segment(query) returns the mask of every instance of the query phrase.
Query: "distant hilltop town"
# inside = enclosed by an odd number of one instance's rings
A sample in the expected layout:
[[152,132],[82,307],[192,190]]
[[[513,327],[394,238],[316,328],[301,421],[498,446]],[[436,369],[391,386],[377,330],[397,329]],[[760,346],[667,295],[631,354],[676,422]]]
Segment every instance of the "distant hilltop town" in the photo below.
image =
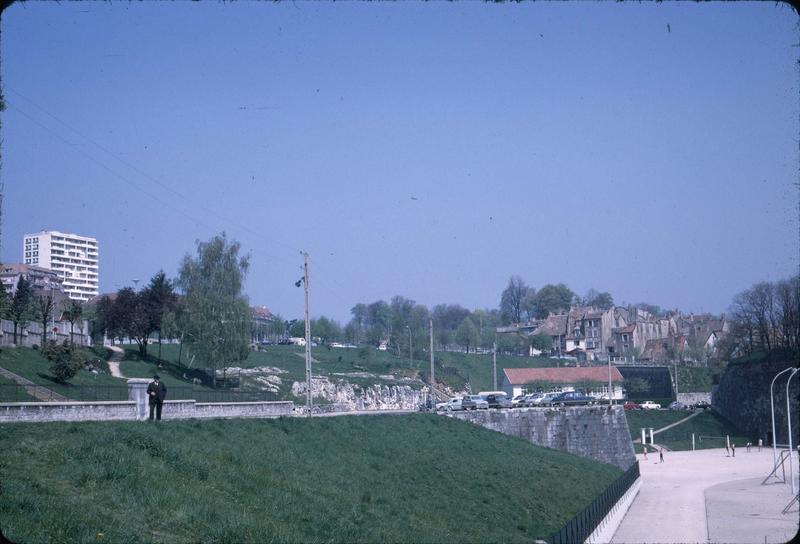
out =
[[662,362],[678,360],[688,362],[715,356],[720,342],[729,332],[729,325],[724,314],[717,316],[710,314],[692,314],[684,315],[677,312],[663,316],[656,316],[639,307],[615,307],[604,310],[589,306],[573,306],[567,311],[552,313],[545,319],[539,319],[497,327],[497,334],[510,334],[515,333],[532,338],[538,337],[539,342],[531,342],[530,355],[560,355],[574,358],[578,361],[603,361],[626,362],[643,361]]

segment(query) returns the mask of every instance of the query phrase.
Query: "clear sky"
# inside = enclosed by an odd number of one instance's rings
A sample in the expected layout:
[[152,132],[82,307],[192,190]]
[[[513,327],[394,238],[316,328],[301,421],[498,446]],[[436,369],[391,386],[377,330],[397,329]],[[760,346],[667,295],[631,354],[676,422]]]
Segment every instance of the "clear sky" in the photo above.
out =
[[347,321],[352,305],[401,294],[424,304],[458,303],[470,308],[496,307],[510,275],[518,274],[534,287],[562,281],[581,294],[591,287],[613,293],[616,303],[645,301],[686,311],[725,311],[734,295],[757,281],[785,278],[798,272],[798,118],[798,16],[787,4],[734,2],[722,3],[549,2],[523,3],[169,3],[29,2],[12,6],[2,14],[2,82],[7,108],[2,115],[2,180],[5,185],[1,258],[8,263],[22,260],[22,234],[47,229],[93,236],[99,239],[101,291],[116,290],[163,269],[173,277],[184,254],[194,251],[194,241],[225,231],[252,255],[247,291],[251,301],[290,318],[302,316],[302,291],[292,284],[301,276],[301,249],[310,253],[311,312]]

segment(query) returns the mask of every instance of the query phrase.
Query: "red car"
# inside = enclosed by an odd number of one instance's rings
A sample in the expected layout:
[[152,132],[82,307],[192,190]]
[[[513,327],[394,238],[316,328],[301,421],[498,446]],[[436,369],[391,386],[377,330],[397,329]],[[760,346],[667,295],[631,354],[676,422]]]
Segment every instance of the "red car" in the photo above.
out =
[[636,403],[631,401],[628,401],[623,404],[624,410],[634,410],[641,409],[640,405]]

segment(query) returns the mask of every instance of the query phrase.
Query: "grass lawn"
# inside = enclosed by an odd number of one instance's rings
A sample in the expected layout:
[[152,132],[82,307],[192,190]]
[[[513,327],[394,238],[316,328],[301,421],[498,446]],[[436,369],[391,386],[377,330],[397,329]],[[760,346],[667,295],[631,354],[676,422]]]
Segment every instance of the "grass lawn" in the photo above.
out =
[[[25,378],[71,399],[80,399],[91,390],[90,386],[99,386],[94,389],[101,394],[110,386],[119,386],[126,387],[126,381],[111,377],[107,372],[96,374],[81,369],[66,383],[59,383],[49,370],[51,363],[36,349],[18,347],[20,348],[5,348],[0,351],[0,366]],[[99,354],[89,348],[80,348],[85,360],[95,361],[99,360],[104,361],[105,355],[104,351]],[[107,371],[107,365],[102,361],[100,368]],[[5,388],[0,387],[0,392]],[[10,401],[18,401],[14,399]]]
[[308,419],[177,421],[153,425],[135,422],[6,424],[0,434],[2,486],[0,490],[0,527],[7,539],[18,542],[526,542],[547,537],[586,505],[622,472],[615,467],[544,448],[453,419],[429,415],[388,416],[383,415]]
[[[316,363],[312,363],[314,374],[334,377],[335,373],[369,372],[377,376],[392,374],[398,377],[412,377],[427,380],[430,368],[429,359],[415,359],[410,363],[407,355],[399,356],[392,352],[363,347],[355,349],[320,347],[312,347],[311,354]],[[467,382],[475,392],[492,388],[492,356],[449,352],[435,352],[436,378],[456,390],[462,390]],[[244,368],[263,367],[277,367],[287,371],[282,377],[285,383],[280,396],[288,399],[292,381],[305,381],[304,348],[297,346],[265,346],[262,351],[251,352],[246,361],[230,364]],[[178,365],[179,345],[165,344],[162,348],[162,365],[170,375],[186,383],[182,378],[184,371],[191,377],[187,369],[192,360],[190,351],[185,346],[181,356],[182,365]],[[137,360],[136,347],[125,345],[126,359],[120,366],[124,375],[134,377],[148,377],[158,361],[157,356],[158,345],[148,346],[149,366],[130,365],[129,360]],[[503,355],[497,357],[498,383],[501,382],[503,368],[555,366],[556,360],[544,358],[517,357]],[[376,379],[373,382],[392,384],[392,380]]]
[[24,388],[20,386],[14,381],[4,377],[5,376],[0,376],[0,402],[36,402],[38,399],[28,394]]
[[[740,446],[744,446],[748,441],[755,442],[752,438],[743,437],[740,431],[713,410],[706,410],[699,415],[686,422],[666,431],[655,435],[656,444],[661,444],[672,450],[692,450],[692,433],[695,433],[695,449],[703,449],[725,447],[726,442],[725,435],[730,436],[730,441]],[[678,410],[676,411],[668,410],[650,411],[627,411],[626,414],[632,439],[641,438],[641,428],[647,428],[651,427],[656,430],[691,415],[691,411]],[[642,445],[634,444],[636,451],[641,452]]]

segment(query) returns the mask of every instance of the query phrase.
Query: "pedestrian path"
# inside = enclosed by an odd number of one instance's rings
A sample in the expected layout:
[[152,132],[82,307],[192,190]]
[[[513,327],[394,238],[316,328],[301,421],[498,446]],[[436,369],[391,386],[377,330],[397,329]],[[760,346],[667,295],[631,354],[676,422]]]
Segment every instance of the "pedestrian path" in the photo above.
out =
[[18,384],[24,386],[27,393],[38,400],[45,401],[53,401],[57,402],[64,401],[69,401],[69,399],[43,386],[38,385],[31,381],[4,368],[0,368],[0,375],[14,381]]
[[126,378],[120,371],[119,363],[123,359],[124,355],[124,350],[117,346],[107,346],[112,352],[112,356],[107,362],[109,369],[111,375],[116,378]]
[[783,515],[780,510],[791,500],[791,486],[787,484],[758,485],[773,467],[772,450],[765,448],[759,453],[755,447],[749,452],[740,447],[735,457],[727,457],[724,449],[671,452],[664,452],[664,462],[660,464],[658,455],[651,454],[646,462],[639,454],[642,488],[613,538],[614,543],[631,543],[764,542],[771,543],[788,541],[798,530],[798,507]]

